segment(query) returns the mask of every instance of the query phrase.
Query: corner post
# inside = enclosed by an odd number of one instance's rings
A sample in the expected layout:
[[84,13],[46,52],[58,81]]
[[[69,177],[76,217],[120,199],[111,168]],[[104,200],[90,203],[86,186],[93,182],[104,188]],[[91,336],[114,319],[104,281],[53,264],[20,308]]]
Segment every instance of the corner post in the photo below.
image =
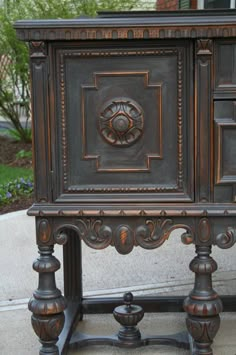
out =
[[213,104],[212,95],[213,83],[212,66],[213,44],[212,39],[198,39],[196,42],[196,56],[195,79],[196,84],[195,95],[195,120],[196,139],[195,147],[196,177],[198,177],[196,180],[197,202],[211,202],[213,184],[213,170],[212,166],[213,156],[213,152],[211,147],[213,131]]
[[33,328],[35,332],[38,336],[42,346],[39,353],[41,355],[59,355],[58,347],[56,345],[59,336],[64,326],[65,317],[63,312],[66,307],[64,298],[61,294],[60,290],[56,288],[55,277],[55,273],[60,267],[60,263],[52,254],[54,250],[52,245],[49,246],[45,245],[43,246],[39,246],[39,252],[40,256],[33,264],[34,270],[39,273],[39,282],[37,290],[33,293],[33,297],[29,300],[29,309],[33,314],[31,319]]

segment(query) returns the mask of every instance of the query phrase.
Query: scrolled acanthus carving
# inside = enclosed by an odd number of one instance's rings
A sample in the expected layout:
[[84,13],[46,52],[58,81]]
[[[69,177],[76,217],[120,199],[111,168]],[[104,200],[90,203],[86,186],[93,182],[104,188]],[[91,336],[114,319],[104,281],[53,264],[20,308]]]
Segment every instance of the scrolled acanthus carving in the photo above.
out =
[[235,244],[236,240],[236,231],[234,228],[230,227],[228,227],[226,231],[217,235],[216,238],[215,242],[218,247],[222,249],[227,249],[231,247]]
[[142,224],[135,227],[125,224],[116,224],[106,225],[105,223],[106,219],[84,218],[80,218],[71,223],[63,224],[58,227],[54,233],[54,241],[59,244],[64,244],[67,242],[69,235],[69,230],[74,230],[81,239],[90,247],[97,250],[106,248],[110,245],[115,247],[119,254],[129,254],[135,246],[139,246],[145,249],[154,249],[159,247],[166,241],[173,230],[181,228],[187,231],[180,237],[185,244],[189,244],[194,242],[194,231],[191,225],[179,224],[175,224],[173,220],[169,218],[145,219]]
[[96,249],[103,249],[107,247],[111,244],[112,238],[112,231],[109,226],[103,225],[103,221],[99,219],[77,219],[74,224],[63,224],[57,228],[54,234],[54,240],[57,244],[62,245],[66,244],[68,240],[69,234],[69,230],[74,230],[81,239],[90,247]]
[[133,100],[128,98],[116,98],[112,100],[105,103],[102,107],[99,119],[99,130],[101,135],[106,142],[114,146],[124,147],[132,144],[139,139],[143,132],[143,111],[139,104]]
[[170,229],[173,225],[173,221],[170,219],[159,219],[155,220],[146,220],[146,221],[145,225],[142,225],[136,228],[136,238],[137,244],[146,249],[152,249],[157,248],[163,244],[168,237],[170,232]]
[[112,229],[108,226],[103,224],[103,221],[98,219],[94,220],[95,219],[90,219],[84,220],[79,218],[76,222],[79,231],[79,235],[88,246],[93,248],[96,249],[102,249],[107,247],[111,244],[112,238]]

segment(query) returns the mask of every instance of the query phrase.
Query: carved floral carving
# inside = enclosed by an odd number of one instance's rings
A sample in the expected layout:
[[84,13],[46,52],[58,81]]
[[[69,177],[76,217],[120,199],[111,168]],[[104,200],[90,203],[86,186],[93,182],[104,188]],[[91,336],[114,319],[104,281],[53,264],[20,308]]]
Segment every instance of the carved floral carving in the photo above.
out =
[[134,143],[139,139],[142,134],[143,130],[143,111],[139,104],[133,100],[129,98],[117,98],[107,102],[103,105],[99,119],[99,129],[101,134],[105,141],[112,145],[121,147],[125,147],[130,145]]

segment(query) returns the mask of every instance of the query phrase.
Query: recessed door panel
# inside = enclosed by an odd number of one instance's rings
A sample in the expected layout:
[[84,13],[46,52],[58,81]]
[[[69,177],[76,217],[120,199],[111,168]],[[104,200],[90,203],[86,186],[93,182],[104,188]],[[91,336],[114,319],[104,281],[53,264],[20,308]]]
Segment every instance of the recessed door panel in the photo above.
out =
[[81,49],[77,47],[61,49],[56,52],[57,67],[59,75],[57,79],[57,89],[58,104],[55,111],[58,112],[60,145],[58,170],[63,182],[55,196],[58,201],[71,199],[75,201],[88,200],[121,200],[182,201],[192,201],[193,197],[192,153],[193,152],[192,117],[190,111],[191,89],[189,74],[190,59],[188,46],[163,46],[157,45],[150,48],[125,48]]

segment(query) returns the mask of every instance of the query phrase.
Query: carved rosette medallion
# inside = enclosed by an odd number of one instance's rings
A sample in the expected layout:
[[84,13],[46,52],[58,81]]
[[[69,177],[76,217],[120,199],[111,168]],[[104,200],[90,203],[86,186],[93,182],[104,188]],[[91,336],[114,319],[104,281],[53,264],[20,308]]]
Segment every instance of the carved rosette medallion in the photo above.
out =
[[136,142],[141,136],[143,132],[143,111],[139,104],[133,100],[128,98],[116,98],[107,102],[103,105],[99,119],[99,130],[101,135],[106,142],[114,146],[125,147],[130,145]]

